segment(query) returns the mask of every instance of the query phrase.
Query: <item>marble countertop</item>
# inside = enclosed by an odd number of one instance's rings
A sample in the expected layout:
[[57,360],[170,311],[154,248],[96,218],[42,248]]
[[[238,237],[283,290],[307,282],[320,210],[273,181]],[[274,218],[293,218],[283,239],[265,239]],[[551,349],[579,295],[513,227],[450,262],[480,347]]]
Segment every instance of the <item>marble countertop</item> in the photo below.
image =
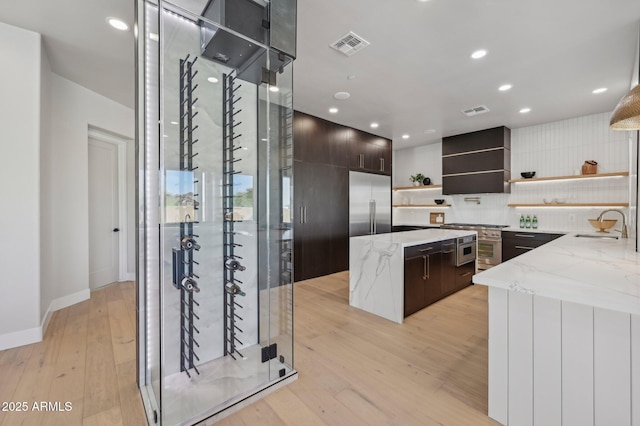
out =
[[570,233],[533,250],[474,276],[473,283],[520,292],[633,314],[640,315],[640,254],[635,252],[635,239],[607,239],[577,238],[575,233]]
[[474,231],[456,230],[433,228],[431,229],[419,230],[370,235],[351,237],[351,240],[360,240],[368,242],[387,244],[399,244],[402,248],[407,247],[435,242],[465,236],[478,234]]

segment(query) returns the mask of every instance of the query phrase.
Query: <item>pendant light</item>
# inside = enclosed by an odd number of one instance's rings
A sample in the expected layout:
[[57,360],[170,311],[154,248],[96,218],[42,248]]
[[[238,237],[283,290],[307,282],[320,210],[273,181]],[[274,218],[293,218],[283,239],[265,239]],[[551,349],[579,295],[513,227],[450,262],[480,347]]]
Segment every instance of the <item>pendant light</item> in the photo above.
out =
[[640,85],[635,85],[620,101],[614,110],[610,122],[610,128],[614,130],[621,130],[625,131],[632,130],[640,130]]

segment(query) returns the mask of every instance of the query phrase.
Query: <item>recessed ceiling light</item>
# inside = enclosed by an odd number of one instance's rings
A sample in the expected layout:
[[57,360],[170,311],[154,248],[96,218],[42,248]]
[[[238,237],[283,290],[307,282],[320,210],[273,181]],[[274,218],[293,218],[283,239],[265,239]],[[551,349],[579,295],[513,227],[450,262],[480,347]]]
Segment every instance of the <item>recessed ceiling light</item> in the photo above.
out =
[[379,126],[380,125],[376,122],[372,122],[370,125],[371,128],[378,128]]
[[426,2],[430,0],[428,0],[417,0],[420,2]]
[[347,79],[350,80],[354,80],[356,77],[356,75],[352,74],[351,74],[347,76]]
[[484,57],[487,53],[487,51],[485,50],[477,50],[471,54],[471,58],[476,59],[478,59]]
[[329,107],[329,112],[333,114],[334,114],[338,112],[338,109],[334,107],[330,108]]
[[159,35],[156,33],[150,33],[149,36],[150,39],[154,41],[159,41]]
[[261,141],[267,142],[269,140],[266,138],[261,138]]
[[406,134],[403,134],[402,137],[402,139],[409,139],[410,135]]
[[107,22],[114,28],[121,31],[126,31],[130,28],[129,27],[125,22],[117,18],[112,17],[108,17],[110,18],[107,18]]
[[350,98],[350,93],[346,92],[337,92],[334,94],[334,98],[337,100],[345,100]]
[[519,110],[519,112],[525,114],[523,113],[527,113],[531,111],[531,109],[529,108],[523,108]]
[[510,84],[503,84],[505,85],[501,85],[498,89],[500,91],[507,91],[511,89],[512,87],[512,85]]
[[273,85],[269,87],[269,90],[272,92],[279,92],[279,88],[277,86],[273,86]]
[[426,134],[431,134],[436,132],[436,130],[434,129],[429,129],[424,132]]
[[171,121],[170,124],[174,125],[178,125],[178,122],[174,121]]
[[214,77],[208,77],[207,80],[208,81],[211,83],[217,83],[219,82],[218,78]]
[[605,88],[598,88],[594,90],[591,92],[594,94],[599,94],[607,91],[609,89]]

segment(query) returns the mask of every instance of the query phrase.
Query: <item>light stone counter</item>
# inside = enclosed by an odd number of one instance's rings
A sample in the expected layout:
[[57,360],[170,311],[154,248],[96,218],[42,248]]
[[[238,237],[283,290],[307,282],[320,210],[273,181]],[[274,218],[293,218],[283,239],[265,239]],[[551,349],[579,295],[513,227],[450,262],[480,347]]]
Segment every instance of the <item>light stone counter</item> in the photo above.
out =
[[349,301],[350,305],[398,323],[403,323],[404,314],[404,248],[412,246],[447,240],[469,235],[476,235],[475,231],[446,230],[442,229],[427,229],[421,230],[362,236],[350,238],[350,286]]
[[634,240],[577,238],[573,232],[472,277],[474,283],[488,286],[489,358],[489,384],[488,409],[490,417],[505,425],[537,425],[637,425],[640,418],[640,400],[637,396],[640,389],[640,256],[636,253]]
[[640,256],[635,251],[635,239],[612,239],[578,238],[574,232],[559,238],[540,247],[474,276],[473,283],[531,294],[639,315],[640,315]]

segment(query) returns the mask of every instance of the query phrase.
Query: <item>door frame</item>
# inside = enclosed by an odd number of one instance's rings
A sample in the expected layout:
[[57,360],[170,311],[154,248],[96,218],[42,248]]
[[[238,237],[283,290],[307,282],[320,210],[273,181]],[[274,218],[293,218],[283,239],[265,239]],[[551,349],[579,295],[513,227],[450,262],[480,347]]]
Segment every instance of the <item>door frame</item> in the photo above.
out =
[[126,138],[89,125],[87,141],[89,145],[89,138],[116,145],[117,151],[118,201],[118,218],[119,236],[118,243],[119,259],[118,282],[135,280],[135,272],[131,274],[127,274],[128,258],[128,232],[127,209],[127,175],[126,171],[127,159],[127,144],[134,142]]

